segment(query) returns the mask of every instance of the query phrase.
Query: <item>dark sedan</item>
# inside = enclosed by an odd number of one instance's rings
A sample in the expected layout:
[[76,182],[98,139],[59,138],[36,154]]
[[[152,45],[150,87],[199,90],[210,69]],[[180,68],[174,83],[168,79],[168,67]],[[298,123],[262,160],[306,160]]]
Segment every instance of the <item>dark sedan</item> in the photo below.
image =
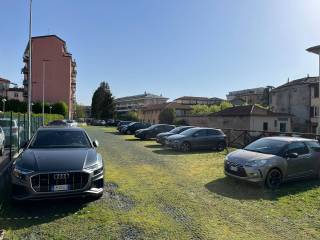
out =
[[137,130],[144,129],[150,127],[150,124],[143,123],[137,122],[133,122],[128,125],[124,125],[121,129],[121,133],[126,134],[134,134]]
[[95,150],[99,143],[96,141],[91,141],[85,130],[78,128],[40,128],[20,155],[14,162],[11,175],[12,187],[12,196],[14,200],[28,200],[67,197],[71,197],[80,195],[83,196],[101,197],[103,193],[104,179],[104,165],[101,155]]
[[214,149],[220,151],[224,150],[226,146],[225,134],[219,129],[207,128],[203,128],[195,127],[197,128],[192,128],[185,131],[179,134],[174,135],[167,138],[166,142],[166,146],[179,150],[186,152],[197,149]]
[[130,125],[129,124],[133,122],[131,121],[120,121],[117,126],[117,129],[120,133],[121,128],[126,125]]
[[152,139],[154,138],[160,133],[168,132],[175,128],[175,126],[174,125],[162,124],[156,124],[149,127],[149,128],[137,130],[135,133],[135,137],[139,138],[143,140],[148,139]]
[[177,127],[168,132],[158,134],[156,137],[156,142],[162,144],[160,145],[165,145],[165,141],[167,138],[168,137],[173,135],[182,133],[182,132],[191,128],[193,128],[193,126],[179,126],[181,127]]

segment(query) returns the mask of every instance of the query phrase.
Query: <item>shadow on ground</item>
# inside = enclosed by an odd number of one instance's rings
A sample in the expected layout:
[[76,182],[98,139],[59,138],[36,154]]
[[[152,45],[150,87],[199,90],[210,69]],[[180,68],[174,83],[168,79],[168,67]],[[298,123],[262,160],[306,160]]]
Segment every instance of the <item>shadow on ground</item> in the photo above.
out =
[[161,145],[158,150],[153,150],[154,153],[162,155],[187,155],[200,154],[217,153],[226,153],[226,151],[220,152],[212,150],[202,150],[188,152],[184,152],[176,150],[175,150],[168,148],[161,148]]
[[262,185],[250,183],[229,178],[230,177],[224,177],[226,178],[221,178],[208,183],[205,186],[209,191],[225,197],[241,200],[255,200],[259,199],[272,200],[276,200],[284,196],[297,194],[298,193],[307,191],[316,188],[320,187],[320,180],[308,180],[297,182],[292,182],[284,183],[279,189],[275,190],[271,190],[267,189]]
[[163,148],[163,146],[159,144],[150,144],[152,145],[148,145],[144,146],[147,148],[154,149],[159,149]]

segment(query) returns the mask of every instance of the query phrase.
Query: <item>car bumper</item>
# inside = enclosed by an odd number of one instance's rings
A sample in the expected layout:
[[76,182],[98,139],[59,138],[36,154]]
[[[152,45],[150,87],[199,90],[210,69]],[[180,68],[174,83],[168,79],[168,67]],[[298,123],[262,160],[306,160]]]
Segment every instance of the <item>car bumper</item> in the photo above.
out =
[[32,176],[27,176],[25,181],[21,181],[14,176],[11,176],[12,188],[12,199],[17,201],[36,200],[54,199],[63,198],[83,197],[90,196],[94,197],[95,196],[99,196],[103,194],[104,186],[104,171],[103,171],[96,175],[93,175],[93,171],[89,173],[89,178],[87,183],[83,189],[71,191],[51,192],[37,192],[32,188],[30,179],[34,174],[33,172]]
[[237,170],[231,170],[230,167],[225,164],[224,171],[225,175],[226,175],[233,178],[239,179],[244,181],[253,182],[257,183],[264,182],[265,178],[264,177],[263,171],[258,168],[249,167],[239,166],[238,165]]

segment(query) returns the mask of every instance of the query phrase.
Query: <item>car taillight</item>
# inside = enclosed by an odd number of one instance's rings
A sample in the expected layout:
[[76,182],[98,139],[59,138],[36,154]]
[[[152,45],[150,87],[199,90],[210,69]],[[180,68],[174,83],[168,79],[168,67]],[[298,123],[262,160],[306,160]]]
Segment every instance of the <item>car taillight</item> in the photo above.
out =
[[14,127],[12,129],[12,133],[17,133],[18,132],[18,128]]

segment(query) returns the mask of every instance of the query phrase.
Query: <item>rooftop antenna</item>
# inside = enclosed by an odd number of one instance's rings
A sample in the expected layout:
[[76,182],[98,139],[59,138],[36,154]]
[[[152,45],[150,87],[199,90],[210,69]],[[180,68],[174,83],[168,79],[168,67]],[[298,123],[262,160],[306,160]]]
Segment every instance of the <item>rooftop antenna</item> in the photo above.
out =
[[291,82],[290,81],[289,77],[288,76],[287,83]]

